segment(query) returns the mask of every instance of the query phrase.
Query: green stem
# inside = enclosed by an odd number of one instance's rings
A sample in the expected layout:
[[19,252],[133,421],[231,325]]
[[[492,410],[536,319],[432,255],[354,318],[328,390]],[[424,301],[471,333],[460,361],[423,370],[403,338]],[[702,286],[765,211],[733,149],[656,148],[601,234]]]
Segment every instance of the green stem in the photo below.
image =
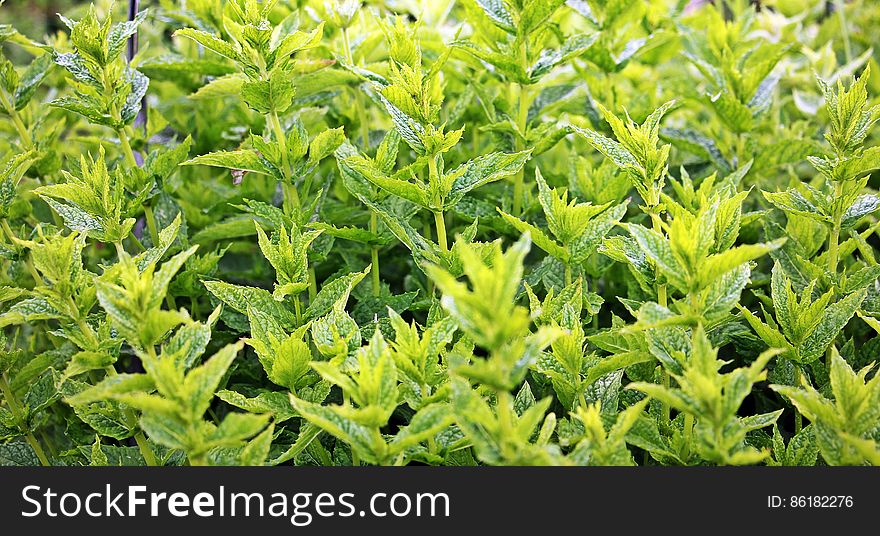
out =
[[73,319],[88,343],[92,348],[96,348],[100,346],[100,343],[97,336],[87,322],[85,318],[83,318],[75,302],[72,297],[68,297],[68,305],[72,314]]
[[[138,167],[137,161],[124,127],[117,130],[117,132],[123,152],[124,158],[127,164],[132,168]],[[145,203],[143,207],[145,215],[145,219],[151,239],[153,243],[153,247],[158,247],[159,243],[159,237],[156,223],[151,203]],[[131,239],[140,250],[145,251],[146,249],[138,238],[131,232]]]
[[[367,121],[366,112],[361,93],[356,87],[354,90],[354,99],[355,111],[359,124],[363,146],[368,149],[370,145],[369,138],[369,125]],[[347,26],[342,29],[343,37],[344,52],[347,60],[350,65],[354,65],[353,55]]]
[[[442,209],[433,211],[436,234],[438,244],[443,252],[448,251],[446,228]],[[439,173],[436,160],[438,156],[434,155],[431,155],[428,160],[429,172],[429,184],[435,184],[439,183]]]
[[318,292],[316,275],[314,267],[310,265],[308,269],[309,273],[309,289],[308,287],[309,304],[313,303],[316,297]]
[[135,246],[137,247],[139,251],[143,252],[147,250],[146,249],[142,242],[140,240],[134,233],[130,233],[129,237],[130,237]]
[[835,222],[829,235],[828,254],[828,269],[832,274],[836,274],[839,261],[839,247],[840,225],[839,223]]
[[801,414],[796,410],[795,415],[795,434],[799,433],[802,429],[803,425],[803,419]]
[[143,431],[139,430],[134,434],[134,438],[140,452],[147,466],[158,466],[161,465],[153,452]]
[[[663,233],[661,220],[656,208],[652,206],[648,209],[651,218],[654,231],[662,235]],[[667,307],[667,287],[664,283],[657,286],[658,304],[663,307]],[[665,421],[669,421],[671,417],[671,407],[666,403],[661,401],[661,412],[665,419]],[[671,384],[671,380],[668,372],[664,368],[663,373],[662,382],[665,387],[669,388]]]
[[[144,459],[147,466],[158,466],[159,463],[148,442],[142,430],[138,429],[134,434],[134,438],[141,454]],[[128,423],[137,423],[137,419],[133,410],[129,408],[124,411],[123,415]],[[146,350],[149,355],[153,360],[157,359],[155,350],[152,346],[148,346]],[[114,367],[109,366],[104,369],[108,376],[115,376],[117,372]]]
[[10,240],[13,245],[15,245],[17,240],[16,236],[9,225],[7,220],[8,219],[4,218],[0,221],[0,225],[2,225],[2,229]]
[[511,395],[507,390],[496,391],[496,412],[500,427],[501,437],[508,438],[516,437],[513,428],[514,419],[513,412],[513,400]]
[[0,103],[10,116],[22,143],[25,147],[29,149],[33,147],[33,141],[30,134],[21,119],[17,111],[10,101],[7,97],[4,91],[0,90]]
[[285,213],[288,215],[292,214],[294,209],[300,209],[301,204],[297,189],[292,183],[284,182],[282,184],[282,189],[284,197],[283,206],[284,204]]
[[298,193],[290,175],[291,171],[286,137],[277,114],[274,110],[266,116],[270,127],[277,142],[278,142],[282,157],[282,164],[283,168],[282,172],[284,177],[283,188],[286,203],[292,208],[299,209],[301,205]]
[[852,46],[848,26],[847,18],[845,12],[845,4],[844,0],[835,0],[835,8],[838,14],[841,29],[841,33],[844,43],[844,50],[847,63],[851,62],[853,58]]
[[667,294],[667,285],[663,284],[658,285],[657,291],[658,293],[658,303],[663,307],[667,307],[668,303]]
[[[35,287],[40,285],[43,283],[43,279],[37,271],[33,263],[32,255],[27,257],[26,256],[25,265],[33,279],[34,279]],[[10,227],[7,220],[4,217],[0,222],[3,231],[7,236],[13,246],[17,246],[17,238]]]
[[[360,461],[359,457],[354,448],[351,449],[352,462],[352,466],[360,466]],[[351,403],[350,396],[347,392],[343,392],[343,407],[350,407]]]
[[564,267],[565,271],[564,273],[565,283],[566,288],[572,284],[572,268],[570,264],[569,263],[565,263]]
[[[650,215],[652,220],[653,230],[662,235],[663,233],[661,220],[659,215],[653,207],[651,207]],[[667,307],[667,287],[664,283],[657,286],[658,302],[662,307]]]
[[43,279],[37,270],[36,270],[31,257],[28,257],[25,262],[25,265],[34,280],[34,284],[35,288],[43,284]]
[[442,211],[433,212],[438,243],[442,252],[448,252],[447,237],[444,216]]
[[690,445],[692,440],[692,436],[694,424],[694,415],[690,413],[686,412],[684,416],[683,431],[683,439],[685,459],[683,461],[687,462],[687,458],[689,458],[691,453]]
[[[665,402],[661,402],[661,412],[664,417],[664,421],[668,422],[671,418],[671,409],[669,405]],[[671,386],[671,379],[669,373],[663,369],[662,380],[662,385],[668,390]]]
[[196,296],[192,296],[190,300],[190,310],[193,318],[200,319],[200,313],[199,309],[198,300]]
[[[378,245],[373,245],[371,248],[371,265],[372,291],[374,296],[379,296],[381,288],[379,265],[379,249]],[[369,231],[375,236],[378,236],[378,218],[375,212],[371,212]]]
[[[51,440],[49,435],[42,427],[39,431],[40,438],[42,439],[42,444],[45,444],[46,449],[53,458],[57,458],[58,454],[54,448]],[[60,412],[55,411],[56,415],[60,415]],[[57,408],[57,406],[53,406],[53,410]]]
[[583,385],[581,385],[578,390],[578,400],[580,407],[587,409],[587,404],[584,391],[585,391],[585,389]]
[[[839,206],[839,201],[842,196],[842,190],[840,181],[834,181],[834,210],[832,227],[828,241],[828,263],[827,268],[834,278],[833,285],[837,287],[838,281],[836,276],[839,262],[839,244],[842,216]],[[826,367],[829,372],[831,370],[832,354],[834,347],[833,340],[826,352]]]
[[[5,373],[0,374],[0,388],[6,400],[13,417],[17,423],[24,425],[21,409],[9,384]],[[51,464],[46,456],[42,447],[32,432],[29,431],[24,434],[27,441],[34,451],[42,466],[50,466]]]
[[117,132],[125,161],[131,168],[138,167],[137,161],[130,143],[128,136],[123,128],[118,128]]
[[[518,88],[518,94],[519,106],[517,118],[517,125],[520,135],[525,136],[527,127],[528,109],[529,105],[528,100],[528,86],[519,83]],[[524,167],[514,176],[513,203],[512,211],[515,216],[521,215],[522,211],[522,204],[524,192],[524,185],[525,171]],[[516,151],[521,151],[525,148],[523,140],[517,135],[515,145]]]
[[297,295],[294,300],[295,317],[297,321],[297,325],[302,325],[302,306],[301,299],[299,295]]
[[146,204],[143,206],[144,210],[146,223],[150,234],[151,239],[153,243],[153,247],[159,247],[159,243],[160,241],[155,218],[153,210],[150,204]]
[[839,261],[839,247],[840,225],[835,222],[829,235],[828,256],[828,269],[832,274],[836,274]]

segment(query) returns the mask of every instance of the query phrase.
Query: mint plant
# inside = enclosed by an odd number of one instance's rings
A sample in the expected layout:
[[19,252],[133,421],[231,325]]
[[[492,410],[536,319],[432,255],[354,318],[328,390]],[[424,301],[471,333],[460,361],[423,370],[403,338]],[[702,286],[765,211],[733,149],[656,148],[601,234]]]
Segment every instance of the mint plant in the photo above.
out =
[[61,14],[46,35],[28,30],[19,3],[0,2],[0,465],[809,465],[880,465],[877,366],[880,337],[878,83],[871,9],[865,6],[830,14],[795,3],[716,3],[478,0],[424,4],[350,1],[205,0],[179,3],[94,2]]

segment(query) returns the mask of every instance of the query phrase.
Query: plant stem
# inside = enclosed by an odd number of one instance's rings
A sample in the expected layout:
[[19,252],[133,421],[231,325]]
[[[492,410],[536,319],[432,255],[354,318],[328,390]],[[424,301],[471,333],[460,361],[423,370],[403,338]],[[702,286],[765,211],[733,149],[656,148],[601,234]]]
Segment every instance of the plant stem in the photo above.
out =
[[160,465],[147,440],[143,432],[139,430],[134,434],[135,441],[144,459],[147,466],[158,466]]
[[[138,429],[134,435],[134,439],[147,466],[158,466],[159,463],[148,442],[142,430]],[[133,410],[127,408],[124,412],[124,416],[127,422],[136,424],[137,420]],[[109,366],[104,369],[109,376],[115,376],[117,372],[114,367]],[[156,359],[155,351],[152,346],[148,346],[147,351],[153,359]]]
[[839,225],[835,224],[832,229],[829,237],[828,258],[828,270],[833,273],[836,273],[838,264],[838,253],[840,229]]
[[[694,415],[686,412],[684,416],[683,430],[684,448],[684,453],[686,454],[686,458],[688,458],[690,454],[690,445],[692,438],[693,429],[694,425]],[[686,459],[682,461],[686,461]]]
[[802,429],[803,425],[803,421],[802,416],[799,412],[795,411],[795,434],[799,433]]
[[852,46],[848,26],[848,24],[845,12],[845,4],[844,0],[835,0],[834,2],[836,10],[838,14],[842,37],[843,37],[845,57],[847,63],[851,62],[853,58]]
[[[649,212],[652,222],[653,230],[662,235],[663,234],[662,225],[659,214],[654,206],[650,206]],[[658,304],[666,308],[668,304],[667,295],[667,288],[666,284],[659,284],[657,287]],[[661,412],[666,421],[670,420],[671,414],[671,409],[669,405],[661,401]],[[671,379],[668,372],[663,368],[662,382],[665,387],[669,388],[671,384]]]
[[160,241],[156,223],[154,214],[152,208],[150,204],[144,204],[143,209],[144,207],[145,218],[149,233],[150,233],[150,237],[153,243],[153,247],[158,247]]
[[[128,136],[124,128],[117,129],[117,132],[123,152],[124,159],[129,166],[133,168],[138,167],[138,163],[130,143]],[[143,207],[145,215],[145,219],[152,242],[154,247],[157,247],[159,243],[159,237],[151,203],[145,203]],[[142,250],[146,249],[138,238],[131,232],[131,237],[137,246]]]
[[[376,245],[371,245],[371,266],[372,289],[373,295],[378,297],[380,294],[381,287],[379,267],[379,247]],[[371,212],[369,231],[374,235],[378,235],[378,218],[375,212]]]
[[[839,244],[840,232],[842,224],[842,211],[838,204],[842,196],[842,189],[840,181],[834,181],[834,203],[832,228],[829,235],[828,244],[828,264],[827,269],[832,275],[834,279],[833,284],[836,288],[838,284],[837,275],[837,270],[839,262]],[[833,339],[826,352],[826,370],[831,371],[832,353],[834,346]]]
[[[441,251],[446,252],[448,251],[446,228],[442,208],[431,212],[433,212],[438,245],[440,246]],[[436,160],[438,155],[431,155],[428,160],[429,174],[429,184],[435,184],[439,182],[439,173]]]
[[443,212],[441,211],[437,211],[432,213],[434,214],[435,225],[437,236],[437,240],[442,252],[447,252],[448,250],[446,230]]
[[[528,110],[528,86],[519,83],[518,88],[518,94],[519,106],[517,118],[517,125],[520,135],[525,136],[527,126]],[[512,209],[513,215],[518,216],[522,214],[522,200],[524,193],[524,186],[525,166],[514,176],[513,204]],[[515,147],[516,151],[521,151],[525,148],[523,140],[517,135]]]
[[[662,235],[663,233],[661,221],[659,215],[652,206],[650,214],[652,220],[653,230]],[[667,307],[667,285],[662,284],[657,286],[658,302],[662,307]]]
[[0,221],[0,225],[2,225],[2,229],[13,244],[15,244],[17,238],[10,227],[6,218],[4,218]]
[[318,293],[316,275],[314,267],[310,265],[308,269],[309,275],[309,285],[308,289],[309,303],[311,304],[315,299]]
[[[361,133],[362,143],[363,147],[368,149],[370,147],[369,136],[369,125],[367,121],[366,111],[360,90],[354,89],[354,98],[355,112],[358,119],[359,126]],[[343,38],[344,52],[346,59],[350,65],[354,65],[353,55],[347,26],[342,29]]]
[[138,166],[137,161],[130,143],[128,136],[124,128],[117,129],[117,133],[126,163],[133,168]]
[[33,141],[27,129],[14,106],[7,97],[4,91],[0,90],[0,103],[10,116],[22,143],[25,147],[29,149],[33,147]]
[[135,234],[131,232],[129,236],[134,244],[141,252],[146,251],[146,249],[142,242],[140,240]]
[[513,399],[510,393],[505,390],[498,390],[496,393],[496,412],[501,431],[501,436],[506,438],[513,437],[516,432],[512,429],[512,425],[515,421],[513,413]]
[[[354,448],[352,448],[351,451],[352,462],[352,466],[360,466],[360,462],[359,457]],[[343,391],[342,398],[343,396],[343,407],[350,407],[351,403],[350,396],[347,392]]]
[[291,215],[294,209],[298,209],[301,205],[300,199],[296,187],[292,184],[283,181],[282,186],[283,195],[284,197],[283,204],[286,214]]
[[[46,432],[44,428],[40,428],[39,433],[40,437],[51,457],[57,458],[57,453],[52,444],[50,437]],[[56,415],[60,415],[56,410]]]
[[298,325],[302,325],[302,306],[301,299],[298,294],[294,299],[294,303],[295,315]]
[[300,199],[295,185],[294,185],[290,176],[291,171],[286,137],[277,114],[274,111],[266,116],[270,127],[278,143],[282,156],[282,164],[283,168],[282,172],[284,177],[282,184],[285,199],[285,203],[289,208],[300,209],[301,207]]
[[[5,373],[0,374],[0,388],[6,400],[15,422],[23,425],[22,413],[14,394],[9,384]],[[27,442],[31,446],[40,462],[44,466],[52,466],[40,444],[32,432],[29,431],[24,434]]]
[[587,403],[585,398],[585,394],[584,392],[585,388],[581,385],[579,389],[578,390],[578,399],[580,406],[581,407],[586,409],[587,407]]
[[[40,285],[44,280],[36,270],[31,255],[26,258],[25,264],[34,281],[36,286]],[[14,247],[18,239],[10,227],[5,217],[0,222],[3,231],[7,236]]]
[[[838,250],[840,238],[840,230],[842,217],[840,208],[835,206],[834,211],[834,219],[831,228],[831,232],[828,237],[828,271],[833,274],[837,274],[837,267],[839,254]],[[835,181],[834,186],[834,200],[836,206],[842,195],[840,182]]]
[[565,272],[564,271],[564,276],[565,286],[567,287],[571,285],[572,283],[572,268],[570,264],[565,262],[564,266]]

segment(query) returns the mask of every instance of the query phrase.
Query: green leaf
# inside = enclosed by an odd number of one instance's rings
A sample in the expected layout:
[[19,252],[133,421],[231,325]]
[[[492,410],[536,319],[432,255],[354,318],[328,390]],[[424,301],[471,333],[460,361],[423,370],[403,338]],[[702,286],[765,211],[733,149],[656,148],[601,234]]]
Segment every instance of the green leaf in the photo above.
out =
[[183,390],[188,396],[187,403],[192,416],[200,416],[205,413],[221,381],[226,374],[227,370],[243,347],[243,343],[239,342],[224,347],[202,365],[195,368],[187,374],[184,381]]
[[[558,49],[544,49],[538,59],[531,67],[528,74],[531,81],[535,83],[557,66],[570,59],[579,56],[591,48],[598,39],[598,34],[595,33],[587,35],[577,35],[569,36]],[[546,1],[541,3],[546,5]]]
[[422,408],[412,417],[407,426],[403,427],[394,437],[389,446],[392,452],[398,452],[416,445],[433,437],[442,430],[451,424],[454,420],[449,407],[444,404],[432,404]]
[[212,99],[234,96],[238,96],[245,81],[246,77],[239,73],[231,73],[216,78],[202,86],[188,97],[195,100]]
[[462,165],[463,173],[460,168],[448,174],[455,177],[444,204],[444,209],[448,210],[454,206],[469,192],[481,186],[518,173],[523,167],[530,157],[531,151],[527,150],[515,153],[492,153],[478,157]]
[[289,393],[285,392],[267,391],[261,392],[253,397],[248,397],[238,392],[224,389],[217,392],[216,396],[225,402],[236,407],[251,413],[267,413],[273,416],[274,422],[280,423],[290,419],[298,415],[293,409],[289,400]]
[[205,281],[204,284],[208,291],[225,304],[242,314],[246,314],[249,306],[270,315],[281,324],[284,328],[292,331],[296,326],[296,316],[280,302],[275,300],[269,292],[259,288],[235,285],[221,281]]
[[827,348],[853,316],[867,295],[867,289],[862,289],[849,295],[829,306],[822,312],[821,320],[807,336],[798,348],[801,359],[807,363],[814,361],[822,356]]
[[39,86],[49,74],[52,66],[54,65],[52,54],[44,54],[35,58],[28,67],[21,75],[13,96],[14,108],[19,111],[23,109],[29,103]]
[[230,169],[235,170],[240,170],[263,174],[272,176],[276,175],[275,171],[267,166],[264,159],[254,151],[246,150],[237,150],[235,151],[219,151],[199,156],[182,163],[181,165],[205,165]]
[[685,270],[673,253],[669,244],[661,234],[651,229],[646,228],[640,225],[630,224],[626,227],[646,256],[652,260],[669,280],[673,284],[681,289],[685,289],[686,285],[683,278]]
[[709,256],[701,269],[700,278],[704,285],[709,283],[745,263],[758,258],[781,247],[784,243],[786,239],[781,239],[775,241],[763,244],[744,244],[729,249],[723,252]]
[[389,193],[416,204],[416,205],[427,208],[431,208],[431,203],[428,199],[427,194],[421,185],[407,181],[387,176],[378,170],[372,165],[360,157],[356,157],[345,160],[345,164],[358,173],[371,183]]
[[532,33],[548,20],[565,2],[565,0],[527,0],[523,6],[519,22],[519,35],[526,36]]
[[880,209],[880,197],[870,194],[865,194],[859,196],[846,210],[841,221],[841,226],[843,230],[854,226],[864,217]]
[[41,465],[40,461],[32,447],[26,443],[22,442],[14,442],[10,443],[0,444],[0,466],[11,467],[31,467]]
[[817,207],[804,197],[799,191],[793,189],[783,192],[774,193],[768,192],[762,192],[765,198],[774,205],[787,213],[797,214],[808,217],[817,221],[830,222],[830,217],[825,214]]
[[502,217],[506,221],[518,231],[523,234],[528,233],[532,242],[537,246],[552,256],[564,262],[568,262],[569,258],[569,254],[567,250],[550,237],[541,229],[533,225],[523,221],[505,212],[498,208],[497,210]]
[[247,81],[242,84],[240,92],[241,98],[250,108],[261,114],[284,113],[291,105],[296,92],[292,74],[285,71],[277,71],[269,75],[269,80]]
[[220,55],[235,61],[240,61],[241,53],[237,47],[210,33],[190,28],[184,28],[175,31],[174,36],[178,36],[190,39],[210,50]]
[[90,388],[73,395],[66,398],[66,402],[71,405],[77,406],[94,402],[98,402],[121,395],[138,392],[148,391],[155,388],[155,383],[148,375],[142,374],[118,374],[107,377],[99,383]]
[[329,283],[324,285],[315,297],[310,303],[304,314],[304,320],[309,321],[327,314],[337,302],[347,302],[349,296],[353,288],[359,284],[366,276],[371,271],[372,267],[368,266],[363,272],[352,272],[336,279]]
[[493,23],[506,32],[513,33],[517,32],[513,14],[508,4],[505,0],[476,0],[477,4],[490,19]]

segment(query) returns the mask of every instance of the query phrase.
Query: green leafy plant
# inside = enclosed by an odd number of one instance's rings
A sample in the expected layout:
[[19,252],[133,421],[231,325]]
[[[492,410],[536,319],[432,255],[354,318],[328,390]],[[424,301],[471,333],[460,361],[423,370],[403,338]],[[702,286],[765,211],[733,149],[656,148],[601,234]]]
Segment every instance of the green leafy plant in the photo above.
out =
[[73,6],[54,22],[25,20],[19,5],[0,6],[0,465],[880,465],[877,358],[880,353],[880,267],[878,263],[880,82],[873,33],[880,11],[866,2],[836,2],[817,10],[805,2],[618,2],[543,0],[336,1],[204,0],[150,3],[150,10],[130,14],[121,1]]

